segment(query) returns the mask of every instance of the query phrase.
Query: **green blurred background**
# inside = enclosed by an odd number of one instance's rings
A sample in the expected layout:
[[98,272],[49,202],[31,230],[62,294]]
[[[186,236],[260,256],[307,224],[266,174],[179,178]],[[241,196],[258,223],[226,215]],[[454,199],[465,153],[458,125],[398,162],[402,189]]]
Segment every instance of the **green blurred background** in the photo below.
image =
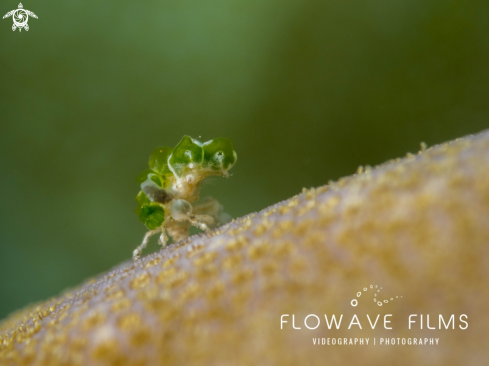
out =
[[[129,259],[146,230],[133,211],[138,188],[134,178],[145,169],[150,152],[158,145],[175,145],[185,133],[204,141],[219,136],[232,138],[239,158],[230,180],[216,179],[206,186],[203,193],[218,198],[233,217],[245,215],[292,196],[304,187],[319,186],[355,172],[359,165],[374,165],[418,150],[421,140],[430,145],[486,129],[489,125],[489,2],[442,0],[260,0],[67,1],[26,1],[23,6],[37,14],[39,19],[29,19],[30,31],[12,32],[12,18],[0,21],[0,319],[18,307],[46,298]],[[16,2],[2,1],[1,15],[18,7]],[[159,249],[154,238],[147,253]]]

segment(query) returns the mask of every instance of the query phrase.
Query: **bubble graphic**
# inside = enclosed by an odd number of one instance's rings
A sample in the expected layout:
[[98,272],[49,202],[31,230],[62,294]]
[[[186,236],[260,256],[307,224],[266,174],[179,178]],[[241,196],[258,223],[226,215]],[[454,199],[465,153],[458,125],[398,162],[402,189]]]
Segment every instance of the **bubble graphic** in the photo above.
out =
[[[389,303],[389,299],[385,299],[383,300],[378,298],[376,293],[380,293],[380,290],[384,288],[377,285],[370,284],[368,289],[368,287],[363,288],[364,292],[368,291],[369,287],[371,289],[375,289],[373,301],[377,303],[378,306]],[[352,306],[357,306],[358,304],[358,300],[354,299],[350,302]],[[356,295],[357,297],[361,297],[362,291],[358,291]],[[391,296],[390,301],[392,301],[395,299]],[[399,299],[399,296],[394,297]]]

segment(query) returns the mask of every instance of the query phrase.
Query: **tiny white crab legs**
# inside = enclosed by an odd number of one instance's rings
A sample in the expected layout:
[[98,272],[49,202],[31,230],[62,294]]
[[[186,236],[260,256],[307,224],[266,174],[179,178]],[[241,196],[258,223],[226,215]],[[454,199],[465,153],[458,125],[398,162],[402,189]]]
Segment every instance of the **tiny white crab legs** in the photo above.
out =
[[[167,230],[175,240],[181,240],[187,238],[189,226],[187,222],[196,227],[204,231],[209,231],[211,225],[216,222],[213,216],[208,214],[192,214],[194,208],[189,202],[182,199],[178,199],[173,201],[171,209],[171,218],[168,222],[153,230],[148,231],[144,236],[142,242],[133,252],[133,260],[139,259],[143,249],[147,247],[150,237],[161,233],[157,243],[163,247],[167,244],[169,238],[166,232]],[[195,205],[197,211],[209,212],[214,215],[222,211],[222,206],[215,200],[208,198],[203,202],[204,206],[199,204]],[[224,223],[225,219],[218,218],[220,223]]]

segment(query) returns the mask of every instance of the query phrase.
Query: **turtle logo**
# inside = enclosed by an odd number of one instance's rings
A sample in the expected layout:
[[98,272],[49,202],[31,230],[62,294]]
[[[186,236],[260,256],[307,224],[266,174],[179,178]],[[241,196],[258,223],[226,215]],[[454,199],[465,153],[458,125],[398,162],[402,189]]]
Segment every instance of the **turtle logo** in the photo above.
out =
[[33,12],[23,9],[23,5],[19,2],[18,8],[11,11],[4,15],[3,18],[4,19],[8,17],[12,16],[13,20],[13,24],[12,29],[14,32],[18,27],[19,33],[23,27],[27,32],[29,29],[29,27],[27,23],[28,21],[29,16],[31,16],[37,19],[38,17]]

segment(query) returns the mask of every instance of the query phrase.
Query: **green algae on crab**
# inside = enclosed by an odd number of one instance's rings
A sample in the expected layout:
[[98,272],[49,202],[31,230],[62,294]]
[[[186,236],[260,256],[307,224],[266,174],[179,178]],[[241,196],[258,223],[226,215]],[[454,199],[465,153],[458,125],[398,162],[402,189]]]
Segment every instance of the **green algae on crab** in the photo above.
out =
[[161,146],[154,149],[152,153],[148,162],[150,169],[160,174],[165,176],[167,175],[171,175],[172,173],[168,167],[168,159],[173,151],[172,147],[165,146]]
[[[157,228],[162,234],[162,240],[166,242],[164,231],[168,229],[181,239],[185,237],[181,228],[171,231],[175,221],[188,221],[193,225],[203,230],[209,230],[210,226],[222,223],[217,214],[223,207],[214,199],[205,203],[196,203],[196,213],[192,213],[193,208],[192,203],[198,201],[200,183],[207,177],[213,175],[229,176],[228,171],[236,163],[237,155],[230,139],[220,137],[203,143],[185,134],[175,148],[163,146],[154,148],[148,161],[149,168],[141,173],[136,179],[141,189],[136,198],[138,205],[135,211],[141,221],[154,233]],[[192,209],[183,211],[172,204],[175,199]],[[165,211],[169,218],[174,219],[165,221]],[[142,247],[147,243],[146,235]]]
[[164,221],[165,217],[164,209],[159,204],[153,203],[142,205],[139,211],[139,217],[140,221],[146,225],[149,230],[153,230],[161,226]]
[[203,160],[203,167],[212,169],[210,170],[226,171],[230,169],[235,163],[237,159],[237,156],[234,150],[233,145],[231,140],[227,138],[216,138],[203,144],[204,157]]
[[218,171],[224,174],[234,165],[237,159],[237,155],[235,151],[231,140],[227,138],[215,138],[204,143],[185,135],[171,154],[168,160],[168,167],[174,174],[177,178],[181,178],[187,170],[199,170],[203,169],[207,170]]
[[140,185],[149,178],[159,186],[163,188],[165,188],[168,181],[165,176],[156,173],[152,170],[148,169],[139,174],[136,179],[136,182]]
[[157,204],[153,204],[144,193],[143,191],[140,191],[136,198],[138,202],[138,206],[135,210],[135,212],[138,216],[139,220],[145,224],[149,230],[153,230],[162,224],[164,220],[164,211],[162,207]]
[[188,169],[192,169],[197,167],[202,164],[203,157],[203,153],[202,144],[197,140],[193,139],[189,136],[184,136],[175,148],[171,154],[168,161],[170,169],[176,177],[180,178],[184,172]]

